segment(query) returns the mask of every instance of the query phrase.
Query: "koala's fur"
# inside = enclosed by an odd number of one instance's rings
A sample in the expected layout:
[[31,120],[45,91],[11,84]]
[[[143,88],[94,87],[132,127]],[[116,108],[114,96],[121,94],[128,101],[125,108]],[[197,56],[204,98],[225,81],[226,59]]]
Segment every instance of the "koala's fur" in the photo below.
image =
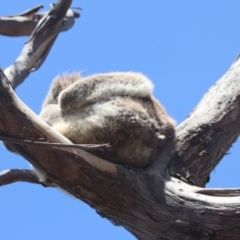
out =
[[122,73],[118,73],[99,74],[84,78],[81,78],[79,74],[64,75],[56,78],[53,82],[42,108],[40,117],[56,130],[75,143],[86,144],[98,144],[109,143],[112,147],[107,150],[95,150],[90,152],[96,155],[111,162],[132,167],[145,167],[152,163],[156,157],[162,150],[167,141],[171,140],[174,136],[175,130],[175,123],[167,114],[162,106],[152,95],[153,85],[150,80],[141,74],[132,72]]

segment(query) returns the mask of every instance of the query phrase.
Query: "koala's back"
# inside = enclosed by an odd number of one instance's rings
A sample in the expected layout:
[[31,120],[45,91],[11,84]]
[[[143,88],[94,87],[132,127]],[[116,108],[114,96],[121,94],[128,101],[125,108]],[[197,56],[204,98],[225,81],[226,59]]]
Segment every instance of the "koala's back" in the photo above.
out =
[[61,89],[62,86],[66,87],[53,96],[48,96],[40,116],[49,124],[58,131],[75,143],[88,144],[95,144],[110,143],[111,147],[110,149],[92,151],[92,153],[105,159],[119,164],[137,167],[144,167],[151,163],[157,155],[163,148],[167,141],[173,138],[174,134],[174,122],[166,113],[161,105],[152,95],[152,84],[147,78],[140,74],[130,73],[114,73],[112,74],[106,74],[96,75],[82,80],[77,78],[73,81],[69,81],[69,85],[64,82],[68,82],[64,76],[63,82],[59,79],[54,82],[50,92],[58,92],[53,88]]

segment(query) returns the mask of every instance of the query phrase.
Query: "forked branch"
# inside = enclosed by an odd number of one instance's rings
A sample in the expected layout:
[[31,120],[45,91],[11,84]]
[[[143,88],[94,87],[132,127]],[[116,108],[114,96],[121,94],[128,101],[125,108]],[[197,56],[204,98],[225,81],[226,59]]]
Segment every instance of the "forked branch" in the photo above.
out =
[[[167,164],[164,169],[143,169],[131,168],[117,165],[96,157],[80,149],[67,148],[63,146],[64,152],[54,149],[39,148],[35,145],[10,143],[11,147],[25,158],[61,188],[87,203],[108,218],[124,227],[139,239],[188,239],[192,236],[197,239],[238,239],[240,234],[239,211],[239,189],[226,190],[226,189],[207,190],[191,185],[204,186],[209,174],[239,135],[240,129],[240,76],[240,59],[237,59],[229,71],[205,96],[187,120],[180,124],[177,130],[177,140],[166,147],[166,151],[160,156]],[[32,53],[28,56],[25,47],[16,62],[5,71],[10,83],[0,71],[0,135],[21,139],[33,139],[37,142],[41,141],[65,144],[72,144],[69,140],[51,128],[18,99],[10,85],[16,87],[25,79],[29,72],[36,69],[42,64],[57,36],[65,14],[72,1],[63,0],[58,2],[56,9],[63,8],[59,13],[52,11],[42,19],[27,44]],[[51,17],[57,14],[56,23]],[[4,177],[11,174],[5,172]]]

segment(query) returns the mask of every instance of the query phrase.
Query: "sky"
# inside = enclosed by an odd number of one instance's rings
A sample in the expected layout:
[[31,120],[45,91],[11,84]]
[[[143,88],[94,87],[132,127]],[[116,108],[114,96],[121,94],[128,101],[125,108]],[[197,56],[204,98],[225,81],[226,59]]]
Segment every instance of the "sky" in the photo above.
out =
[[[178,124],[184,120],[211,86],[227,71],[231,64],[240,52],[240,1],[236,0],[227,1],[221,0],[204,1],[142,0],[116,0],[112,1],[106,0],[73,0],[73,6],[82,8],[81,17],[69,31],[60,34],[46,61],[39,70],[31,74],[28,78],[17,90],[18,95],[34,112],[39,113],[53,76],[66,72],[80,71],[83,76],[114,71],[134,71],[143,73],[151,79],[155,86],[154,94],[161,102]],[[27,183],[15,183],[0,188],[0,239],[9,240],[40,240],[44,239],[73,240],[131,240],[135,238],[123,228],[114,226],[107,220],[102,218],[91,208],[81,201],[70,197],[58,190]],[[225,157],[212,173],[210,182],[206,187],[240,187],[239,171],[240,167],[240,144],[238,140],[230,150],[230,154]],[[15,61],[28,37],[11,38],[0,35],[0,65],[4,69]],[[20,13],[39,4],[43,4],[46,11],[49,7],[49,0],[33,1],[8,0],[1,4],[0,16],[6,16]],[[12,168],[30,168],[29,163],[21,157],[8,152],[0,144],[0,170]]]

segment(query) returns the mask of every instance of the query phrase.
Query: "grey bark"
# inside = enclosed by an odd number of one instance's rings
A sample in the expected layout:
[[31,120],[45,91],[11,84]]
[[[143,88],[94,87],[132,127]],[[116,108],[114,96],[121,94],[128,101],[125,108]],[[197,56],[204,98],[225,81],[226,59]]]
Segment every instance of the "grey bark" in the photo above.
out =
[[[38,6],[33,8],[22,13],[11,16],[6,16],[8,17],[1,16],[0,19],[0,33],[1,35],[17,37],[15,36],[30,36],[36,27],[38,23],[42,18],[48,14],[48,12],[42,12],[38,13],[36,12],[44,6],[40,5]],[[66,31],[68,30],[74,25],[75,19],[80,17],[79,13],[70,9],[69,9],[64,17],[62,26],[60,31]]]
[[228,72],[212,87],[208,91],[197,106],[186,120],[178,126],[177,130],[176,151],[178,158],[172,157],[171,162],[170,171],[172,175],[178,174],[194,184],[198,186],[204,187],[210,174],[238,137],[240,132],[240,107],[240,90],[239,85],[240,61],[238,57],[231,67]]
[[[239,239],[240,231],[239,215],[240,203],[240,189],[204,189],[210,173],[219,162],[239,135],[240,127],[240,59],[236,59],[230,69],[206,94],[187,119],[179,125],[176,131],[176,139],[168,145],[163,153],[158,157],[153,165],[145,169],[130,168],[111,163],[90,154],[81,149],[70,148],[52,149],[43,149],[33,145],[11,144],[12,148],[24,157],[32,164],[45,173],[55,183],[60,187],[97,210],[100,215],[107,218],[117,225],[121,225],[139,239]],[[36,115],[17,97],[10,84],[15,82],[14,75],[23,76],[21,69],[10,74],[6,71],[9,82],[1,71],[0,73],[0,135],[14,138],[59,143],[70,144],[70,141],[60,134],[52,129]],[[34,33],[29,42],[34,40],[40,44],[42,40],[41,36],[37,35],[38,31],[44,31],[47,37],[52,28],[44,22]],[[33,48],[37,53],[41,60],[42,52]],[[53,22],[50,26],[58,26]]]
[[[71,1],[60,1],[48,12],[36,16],[35,11],[39,10],[39,6],[20,15],[21,16],[10,17],[11,21],[6,18],[0,19],[0,34],[6,32],[5,29],[8,29],[11,33],[17,28],[19,33],[26,33],[25,29],[28,29],[28,35],[31,32],[30,38],[25,45],[20,55],[12,65],[5,69],[5,74],[11,83],[14,89],[22,83],[26,79],[30,72],[35,71],[42,65],[46,58],[60,31],[66,30],[72,27],[74,23],[74,19],[79,16],[76,13],[69,9]],[[28,20],[22,22],[23,18],[27,18]],[[3,26],[6,24],[5,28]],[[33,28],[31,27],[36,26]]]

